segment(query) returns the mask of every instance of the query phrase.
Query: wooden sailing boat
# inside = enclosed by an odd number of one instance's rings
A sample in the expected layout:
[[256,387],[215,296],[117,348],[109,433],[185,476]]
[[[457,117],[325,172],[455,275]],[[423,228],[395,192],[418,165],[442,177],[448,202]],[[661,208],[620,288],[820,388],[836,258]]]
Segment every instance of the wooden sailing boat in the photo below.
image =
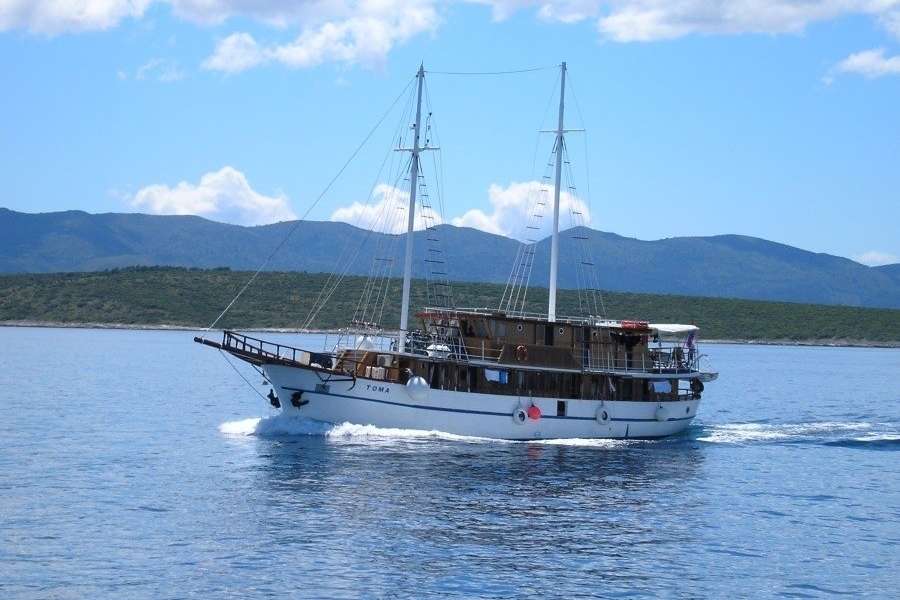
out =
[[705,383],[716,379],[717,373],[701,369],[695,326],[608,319],[595,313],[579,317],[562,317],[556,311],[559,254],[559,217],[566,130],[564,126],[566,78],[566,63],[561,64],[558,122],[555,130],[549,301],[546,315],[525,312],[525,300],[535,246],[522,246],[499,309],[455,309],[449,301],[417,313],[422,328],[413,330],[409,326],[415,216],[420,178],[420,155],[432,147],[422,137],[422,100],[425,71],[421,65],[416,76],[415,115],[411,146],[397,149],[409,153],[409,187],[399,333],[386,336],[376,323],[358,319],[340,343],[320,353],[262,340],[227,330],[219,341],[197,336],[194,341],[220,349],[258,368],[273,388],[268,399],[285,413],[331,423],[346,422],[384,427],[442,431],[460,435],[507,439],[660,437],[682,432],[696,416]]

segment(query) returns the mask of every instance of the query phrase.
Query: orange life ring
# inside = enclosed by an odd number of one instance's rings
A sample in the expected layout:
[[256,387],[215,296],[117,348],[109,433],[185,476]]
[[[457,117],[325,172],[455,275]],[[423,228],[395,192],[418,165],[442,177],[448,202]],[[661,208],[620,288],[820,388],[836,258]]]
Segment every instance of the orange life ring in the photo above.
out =
[[527,360],[528,354],[527,348],[523,345],[518,345],[515,352],[516,358],[519,362]]

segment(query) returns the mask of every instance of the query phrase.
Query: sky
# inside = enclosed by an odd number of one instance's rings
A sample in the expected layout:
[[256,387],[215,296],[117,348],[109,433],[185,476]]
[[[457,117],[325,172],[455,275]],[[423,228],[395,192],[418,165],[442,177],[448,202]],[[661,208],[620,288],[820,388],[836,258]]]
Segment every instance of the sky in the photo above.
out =
[[[750,235],[876,265],[900,261],[900,0],[544,0],[0,0],[0,206],[27,212],[70,210],[196,215],[249,226],[302,217],[372,226],[379,208],[404,200],[404,182],[389,174],[404,153],[390,152],[410,124],[409,99],[418,65],[423,62],[438,161],[422,158],[431,191],[442,190],[443,214],[436,219],[523,238],[554,138],[537,130],[554,127],[560,61],[568,61],[567,127],[586,129],[566,137],[575,187],[563,195],[563,213],[575,208],[592,228],[643,239],[732,233]],[[332,186],[328,184],[383,116],[383,121]],[[535,68],[524,73],[456,76],[447,72],[490,73]]]

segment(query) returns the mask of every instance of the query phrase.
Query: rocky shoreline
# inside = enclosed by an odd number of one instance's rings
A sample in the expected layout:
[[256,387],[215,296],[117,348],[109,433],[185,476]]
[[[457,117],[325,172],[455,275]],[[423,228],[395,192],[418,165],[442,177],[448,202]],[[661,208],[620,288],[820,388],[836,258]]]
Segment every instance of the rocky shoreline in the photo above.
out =
[[[848,339],[818,339],[814,338],[803,340],[773,339],[715,339],[701,337],[702,343],[713,344],[792,346],[841,347],[880,348],[900,348],[900,340],[891,342]],[[166,324],[135,324],[79,322],[24,321],[0,321],[0,327],[23,327],[77,329],[140,330],[161,331],[204,331],[203,327]],[[283,333],[328,334],[339,333],[339,329],[259,328],[237,328],[242,331],[264,333]]]

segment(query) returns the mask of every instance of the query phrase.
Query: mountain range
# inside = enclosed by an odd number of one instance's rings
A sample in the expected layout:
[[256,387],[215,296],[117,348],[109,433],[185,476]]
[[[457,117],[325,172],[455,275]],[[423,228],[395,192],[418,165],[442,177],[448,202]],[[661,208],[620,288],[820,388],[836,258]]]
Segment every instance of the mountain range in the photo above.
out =
[[[293,229],[291,236],[266,265],[266,270],[321,272],[344,270],[351,274],[368,274],[375,258],[393,257],[399,266],[404,236],[375,233],[340,222],[288,222],[252,227],[225,224],[194,216],[165,216],[125,213],[90,214],[80,211],[31,214],[0,208],[0,273],[93,271],[140,265],[155,265],[256,270]],[[896,308],[900,308],[900,263],[871,268],[842,257],[808,251],[758,238],[738,235],[679,237],[645,241],[583,227],[560,233],[560,287],[578,288],[578,266],[586,243],[602,288],[608,290]],[[415,232],[415,276],[424,277],[429,246],[425,236],[438,237],[444,268],[451,280],[505,283],[520,245],[516,240],[469,228],[440,225],[435,232]],[[544,286],[548,278],[550,238],[538,242],[531,283]]]

